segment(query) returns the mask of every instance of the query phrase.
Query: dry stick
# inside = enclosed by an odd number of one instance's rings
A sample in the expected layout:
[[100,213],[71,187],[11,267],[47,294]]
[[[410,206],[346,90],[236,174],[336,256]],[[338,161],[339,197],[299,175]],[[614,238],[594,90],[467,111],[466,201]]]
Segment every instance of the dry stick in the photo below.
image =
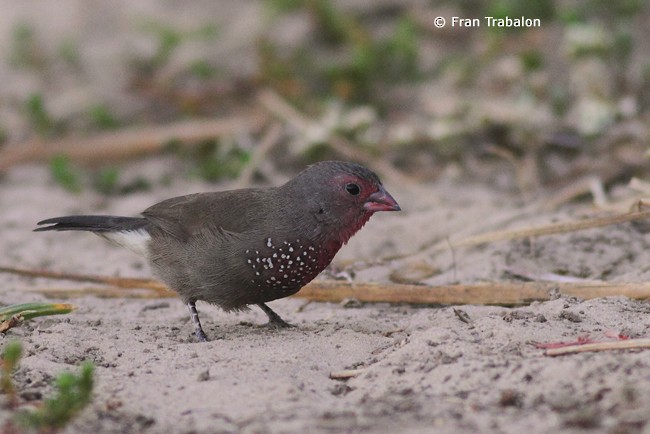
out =
[[[376,159],[354,147],[349,141],[338,135],[331,133],[328,138],[329,145],[337,152],[347,159],[360,161],[372,169],[384,175],[393,182],[405,185],[413,184],[414,180],[404,174],[382,159]],[[275,92],[269,89],[265,89],[259,93],[259,100],[262,106],[266,108],[271,114],[280,118],[300,131],[308,130],[313,123],[311,120],[304,116],[279,95]]]
[[[334,281],[315,281],[304,287],[295,297],[317,302],[339,302],[351,298],[364,302],[408,303],[413,304],[460,305],[470,304],[511,306],[526,305],[534,301],[547,301],[553,298],[552,294],[559,290],[560,294],[588,299],[610,296],[624,296],[635,299],[650,299],[650,283],[630,283],[618,284],[596,283],[509,282],[496,284],[448,285],[435,287],[419,285],[385,285],[369,283],[354,283]],[[51,298],[70,298],[89,295],[105,298],[162,298],[178,296],[174,291],[157,291],[153,293],[126,291],[117,287],[69,289],[61,288],[39,288],[26,290],[40,293]]]
[[132,288],[122,288],[109,286],[107,287],[62,288],[53,287],[41,288],[25,288],[24,291],[39,293],[47,298],[60,299],[71,299],[91,295],[100,298],[120,298],[143,299],[148,299],[171,298],[178,297],[177,293],[170,291],[153,291],[149,289],[140,290]]
[[467,238],[453,243],[454,246],[459,247],[477,245],[488,243],[496,241],[509,240],[549,235],[565,233],[623,223],[650,217],[650,210],[635,212],[593,219],[559,223],[543,226],[491,232]]
[[340,380],[345,380],[356,377],[364,372],[364,369],[345,369],[347,370],[335,371],[334,371],[329,374],[329,378],[331,379]]
[[[542,226],[489,232],[464,238],[457,241],[451,240],[447,237],[434,242],[427,246],[421,246],[417,251],[387,258],[383,260],[398,260],[410,258],[424,257],[451,248],[473,246],[498,241],[502,241],[573,232],[588,229],[638,220],[650,217],[650,210],[638,211],[606,217],[560,223]],[[506,219],[497,219],[496,224],[503,225],[517,217],[508,215]],[[534,211],[536,207],[532,207],[520,215],[529,214]],[[489,222],[488,227],[494,226],[495,222]]]
[[466,304],[515,306],[528,304],[534,301],[546,301],[551,300],[555,291],[563,295],[589,299],[610,296],[624,296],[634,299],[650,299],[650,282],[632,283],[576,282],[506,282],[473,284],[467,285],[460,284],[431,287],[422,285],[388,285],[373,283],[353,283],[334,281],[315,281],[304,287],[295,297],[300,297],[315,301],[339,302],[346,298],[354,298],[364,302],[379,302],[425,304],[458,305]]
[[68,280],[73,281],[99,283],[125,289],[148,289],[160,292],[169,292],[169,289],[162,283],[153,279],[131,278],[126,278],[91,275],[87,275],[67,273],[61,273],[43,270],[35,270],[0,266],[0,272],[14,274],[29,277],[54,279],[57,280]]
[[[588,299],[609,296],[624,296],[634,299],[650,299],[650,282],[632,283],[580,282],[505,282],[464,285],[460,284],[434,287],[421,285],[365,283],[354,283],[339,281],[319,281],[310,283],[294,296],[316,301],[339,302],[346,298],[354,298],[364,302],[378,302],[453,305],[457,304],[524,305],[534,301],[546,301],[551,299],[551,294],[559,290],[560,294]],[[100,283],[126,289],[150,289],[156,291],[159,297],[176,295],[163,284],[154,280],[81,275],[34,270],[27,270],[8,267],[0,267],[0,271],[26,276]],[[80,296],[85,294],[79,290]]]
[[234,117],[222,119],[198,120],[185,121],[167,125],[161,125],[102,134],[86,138],[76,137],[70,137],[45,142],[41,140],[10,146],[0,151],[0,172],[17,164],[35,161],[46,161],[59,154],[65,154],[75,161],[86,163],[94,163],[127,159],[133,157],[158,152],[168,143],[172,140],[179,140],[185,142],[196,142],[215,137],[234,134],[239,131],[258,129],[265,121],[265,116]]
[[545,351],[545,355],[550,356],[557,356],[582,352],[589,352],[613,350],[632,349],[645,349],[650,348],[650,339],[633,339],[618,341],[593,343],[577,345],[572,345],[560,348],[548,349]]

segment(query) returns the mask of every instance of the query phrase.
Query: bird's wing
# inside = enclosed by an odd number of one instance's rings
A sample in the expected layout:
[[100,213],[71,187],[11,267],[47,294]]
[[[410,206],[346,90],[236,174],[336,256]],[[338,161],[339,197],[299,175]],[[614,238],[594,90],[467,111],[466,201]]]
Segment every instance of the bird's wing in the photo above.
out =
[[200,193],[168,199],[152,206],[145,210],[142,215],[156,227],[176,238],[184,241],[197,234],[207,230],[227,231],[234,233],[244,233],[262,225],[267,211],[267,205],[264,199],[272,189],[244,189],[230,191],[207,193]]

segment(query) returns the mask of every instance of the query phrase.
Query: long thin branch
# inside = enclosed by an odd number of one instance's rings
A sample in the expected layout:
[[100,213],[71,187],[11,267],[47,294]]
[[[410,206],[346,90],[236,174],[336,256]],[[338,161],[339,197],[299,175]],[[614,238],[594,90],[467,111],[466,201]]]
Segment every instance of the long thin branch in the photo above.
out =
[[450,305],[466,304],[515,306],[528,304],[534,301],[549,301],[557,290],[562,295],[588,299],[611,296],[624,296],[634,299],[650,299],[650,282],[633,283],[575,282],[506,282],[484,283],[465,285],[461,284],[436,286],[393,284],[389,285],[374,283],[353,283],[337,281],[315,281],[306,286],[294,296],[316,301],[338,302],[347,298],[354,298],[364,302],[377,302]]
[[459,240],[440,240],[422,248],[415,252],[400,256],[390,259],[400,259],[412,257],[427,256],[433,253],[448,249],[450,244],[454,247],[467,247],[480,245],[498,241],[505,241],[574,232],[578,231],[650,218],[650,210],[632,212],[597,218],[563,222],[547,225],[529,227],[488,232],[477,235],[465,237]]
[[[503,282],[436,286],[347,282],[343,281],[325,281],[317,280],[306,286],[295,296],[315,301],[339,302],[347,298],[354,298],[364,302],[378,302],[451,305],[461,304],[500,305],[512,306],[528,304],[533,301],[543,301],[550,300],[555,292],[565,295],[587,299],[610,296],[624,296],[634,299],[650,299],[650,282],[628,283],[582,282]],[[158,292],[160,296],[175,295],[165,285],[154,280],[97,276],[90,276],[35,270],[29,270],[7,267],[0,267],[0,271],[32,277],[41,277],[53,279],[100,283],[124,289],[149,289]]]
[[266,116],[237,116],[228,118],[184,121],[166,125],[151,126],[95,135],[90,137],[69,137],[48,141],[39,140],[5,147],[0,153],[0,172],[18,164],[36,161],[46,161],[59,154],[65,154],[75,161],[89,164],[101,162],[123,160],[160,151],[164,146],[172,140],[179,140],[183,142],[195,142],[216,137],[234,134],[240,131],[257,129],[265,122]]
[[558,348],[548,349],[545,351],[545,355],[550,356],[557,356],[583,352],[605,351],[612,350],[635,349],[646,349],[650,348],[650,339],[631,339],[618,341],[593,343],[573,345]]
[[167,287],[161,282],[152,279],[132,278],[127,278],[104,276],[54,272],[46,270],[39,270],[0,266],[0,272],[36,278],[44,278],[56,280],[66,280],[80,282],[87,282],[103,284],[125,289],[148,289],[156,291],[169,291]]
[[636,212],[583,220],[564,222],[542,226],[491,232],[471,237],[451,243],[456,247],[476,245],[497,241],[517,239],[573,232],[588,229],[623,223],[646,218],[650,218],[650,210]]

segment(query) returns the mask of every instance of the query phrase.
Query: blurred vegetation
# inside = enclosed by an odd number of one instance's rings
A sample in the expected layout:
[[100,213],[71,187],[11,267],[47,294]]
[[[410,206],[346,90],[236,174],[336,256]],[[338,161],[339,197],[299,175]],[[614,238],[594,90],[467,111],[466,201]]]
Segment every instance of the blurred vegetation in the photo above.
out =
[[258,42],[258,50],[260,61],[260,78],[266,84],[272,86],[298,103],[307,94],[311,97],[329,98],[334,97],[353,103],[364,103],[383,104],[380,86],[388,84],[413,81],[419,76],[418,63],[418,29],[406,12],[398,15],[393,23],[391,33],[383,37],[374,36],[369,24],[337,8],[331,0],[279,1],[268,2],[271,9],[277,14],[303,10],[308,13],[314,25],[314,45],[307,43],[284,55],[279,54],[279,49],[271,41],[263,39]]
[[[43,401],[39,407],[33,410],[16,410],[12,418],[4,423],[3,432],[10,433],[27,432],[54,433],[64,428],[82,410],[91,402],[93,386],[93,375],[94,367],[90,362],[86,362],[81,365],[81,369],[79,374],[64,372],[58,375],[55,381],[55,392],[52,397]],[[14,372],[19,366],[19,362],[23,351],[21,343],[17,341],[12,341],[5,346],[2,357],[2,375],[1,379],[3,392],[9,396],[11,408],[16,408],[18,404],[18,399],[16,395],[16,389],[12,377]]]
[[[269,155],[280,168],[300,166],[320,158],[345,158],[330,142],[334,135],[342,137],[352,153],[371,159],[384,158],[399,170],[420,178],[431,179],[450,163],[467,170],[468,174],[493,180],[502,176],[504,159],[516,170],[520,158],[535,158],[539,184],[549,184],[559,177],[579,176],[570,163],[589,157],[595,164],[605,156],[613,155],[607,162],[633,175],[643,171],[642,160],[624,157],[621,140],[609,138],[617,128],[631,131],[624,147],[645,148],[650,137],[638,128],[650,112],[650,61],[646,52],[650,35],[644,23],[650,16],[650,4],[642,0],[590,0],[579,2],[564,0],[470,0],[429,3],[403,1],[370,3],[326,0],[266,0],[256,13],[261,14],[248,46],[229,51],[236,39],[223,24],[214,24],[209,16],[189,26],[140,16],[131,22],[134,37],[143,42],[124,49],[125,93],[112,100],[96,97],[74,110],[61,110],[54,93],[45,86],[26,95],[21,112],[29,132],[48,139],[82,131],[89,134],[148,124],[165,124],[196,117],[214,118],[260,110],[259,91],[272,90],[305,119],[284,118],[284,136]],[[14,26],[7,63],[16,70],[39,77],[44,84],[57,74],[87,84],[90,72],[82,35],[71,35],[47,45],[37,27],[22,21]],[[236,178],[252,160],[261,131],[195,142],[190,149],[170,145],[179,162],[176,173],[212,181]],[[73,193],[90,187],[103,194],[126,194],[161,180],[131,180],[117,167],[81,168],[58,156],[51,161],[52,176],[59,185]],[[541,19],[540,28],[488,28],[484,16]],[[451,16],[482,19],[481,27],[468,29],[449,27]],[[26,134],[2,123],[8,143]],[[435,16],[447,17],[448,26],[441,29],[434,25]]]

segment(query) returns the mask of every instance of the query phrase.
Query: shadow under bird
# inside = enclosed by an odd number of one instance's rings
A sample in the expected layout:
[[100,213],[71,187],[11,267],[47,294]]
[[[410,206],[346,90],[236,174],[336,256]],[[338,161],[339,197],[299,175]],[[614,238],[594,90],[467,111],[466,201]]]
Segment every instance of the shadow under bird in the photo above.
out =
[[195,329],[195,335],[201,341],[208,340],[199,321],[195,303],[200,300],[217,305],[226,311],[245,310],[251,303],[258,306],[268,315],[270,327],[286,327],[290,325],[264,303],[294,294],[326,268],[340,248],[378,211],[400,211],[399,205],[385,189],[377,175],[363,166],[349,162],[327,161],[312,165],[280,187],[253,188],[194,194],[168,199],[146,209],[140,217],[98,216],[89,215],[57,217],[41,221],[36,231],[88,231],[145,256],[157,277],[179,294],[188,306]]

